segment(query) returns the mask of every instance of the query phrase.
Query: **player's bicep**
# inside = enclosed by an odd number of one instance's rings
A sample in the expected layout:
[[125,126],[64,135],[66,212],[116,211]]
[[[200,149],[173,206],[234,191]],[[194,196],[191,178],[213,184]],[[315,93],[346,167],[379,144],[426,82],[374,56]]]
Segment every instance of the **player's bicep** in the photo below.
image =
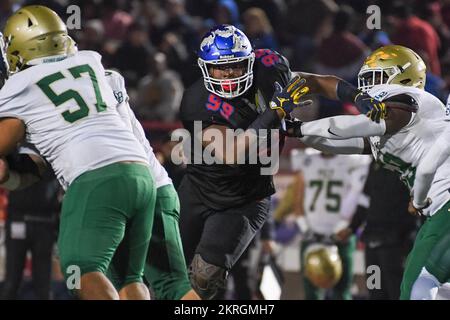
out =
[[397,132],[410,123],[413,114],[417,112],[419,107],[418,101],[415,98],[408,94],[398,94],[387,98],[383,101],[386,105],[387,109],[386,124],[386,133],[393,134]]
[[17,147],[18,143],[24,139],[25,135],[25,126],[22,120],[15,118],[2,118],[0,121],[0,156],[5,156],[11,152]]
[[390,105],[387,102],[387,115],[385,119],[386,127],[386,134],[395,134],[407,125],[411,122],[412,112],[408,110],[388,106]]

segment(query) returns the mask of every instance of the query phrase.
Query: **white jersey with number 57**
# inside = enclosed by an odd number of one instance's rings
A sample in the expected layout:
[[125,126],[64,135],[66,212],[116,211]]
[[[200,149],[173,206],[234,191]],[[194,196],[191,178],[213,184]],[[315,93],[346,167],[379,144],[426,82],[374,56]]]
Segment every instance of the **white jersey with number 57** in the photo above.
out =
[[21,71],[9,78],[0,92],[0,118],[11,117],[21,119],[26,127],[26,141],[34,145],[42,156],[50,163],[62,186],[66,189],[73,180],[84,172],[122,161],[135,161],[148,163],[144,149],[121,119],[117,111],[117,102],[105,76],[105,71],[101,63],[101,55],[92,51],[81,51],[71,56],[59,61],[40,64]]
[[[381,101],[398,96],[408,97],[408,102],[415,110],[409,123],[396,134],[370,138],[371,145],[374,156],[385,168],[395,171],[400,174],[402,180],[412,191],[414,182],[416,168],[429,151],[431,147],[447,126],[450,126],[450,113],[439,99],[423,90],[411,87],[396,85],[377,85],[368,92],[371,96]],[[430,207],[424,210],[424,214],[428,215],[432,215],[441,208],[444,204],[450,200],[450,162],[447,161],[437,169],[436,174],[430,189],[428,195],[433,201]]]

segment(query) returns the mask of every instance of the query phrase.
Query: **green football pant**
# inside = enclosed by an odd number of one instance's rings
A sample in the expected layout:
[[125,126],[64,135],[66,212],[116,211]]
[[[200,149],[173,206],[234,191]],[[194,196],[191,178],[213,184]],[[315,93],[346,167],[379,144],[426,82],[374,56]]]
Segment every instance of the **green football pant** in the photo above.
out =
[[401,286],[401,291],[400,300],[409,300],[411,295],[411,290],[423,267],[427,265],[427,270],[434,275],[435,271],[437,279],[446,277],[445,273],[449,266],[441,266],[441,262],[446,263],[447,251],[448,247],[446,247],[445,240],[441,240],[449,234],[450,230],[450,200],[423,224],[418,233],[412,250],[409,254],[407,260]]
[[[178,196],[172,184],[158,187],[157,192],[153,228],[148,252],[144,270],[144,278],[148,282],[155,293],[157,299],[164,300],[177,300],[181,298],[191,289],[181,242],[178,224],[179,218],[179,210],[180,206]],[[118,271],[121,267],[115,264],[109,268],[108,275],[117,288]]]
[[142,282],[144,266],[151,233],[156,194],[154,180],[147,165],[133,163],[117,163],[86,172],[74,180],[68,189],[63,202],[58,242],[62,271],[67,280],[76,270],[81,274],[98,271],[105,274],[112,260],[124,259],[119,263],[126,266],[120,280],[122,286],[135,282]]

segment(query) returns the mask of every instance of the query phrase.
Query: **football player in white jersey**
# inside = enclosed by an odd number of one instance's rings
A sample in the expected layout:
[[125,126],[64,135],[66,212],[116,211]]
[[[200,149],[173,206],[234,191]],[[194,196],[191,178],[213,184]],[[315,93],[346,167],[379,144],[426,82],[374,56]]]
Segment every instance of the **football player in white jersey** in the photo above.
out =
[[[291,154],[292,169],[297,172],[303,186],[303,194],[296,197],[294,201],[299,201],[293,207],[299,210],[296,214],[300,231],[308,236],[302,241],[301,249],[303,277],[305,293],[305,298],[309,300],[325,299],[325,289],[314,285],[314,279],[309,280],[310,273],[305,272],[308,267],[305,254],[310,246],[318,242],[336,245],[342,262],[342,274],[339,280],[335,279],[331,297],[338,300],[350,300],[353,270],[353,256],[356,246],[356,236],[350,235],[341,239],[337,235],[348,227],[352,216],[355,212],[368,172],[371,159],[368,155],[341,155],[325,154],[311,148],[303,150],[293,150]],[[333,285],[327,283],[327,287]]]
[[186,299],[201,299],[191,287],[181,243],[180,234],[178,225],[179,217],[179,202],[178,195],[166,171],[157,159],[150,144],[145,135],[144,129],[137,119],[129,104],[129,98],[126,90],[124,78],[117,72],[112,70],[106,70],[106,77],[118,102],[117,109],[125,123],[145,149],[155,179],[157,191],[152,234],[144,272],[144,276],[155,292],[157,299],[167,299],[171,300]]
[[[413,195],[413,199],[409,209],[411,213],[417,214],[422,212],[418,209],[430,200],[427,196],[437,173],[440,168],[450,161],[450,95],[446,107],[446,113],[449,123],[444,131],[429,150],[417,168],[415,176]],[[442,298],[443,292],[449,291],[450,283],[450,232],[440,239],[431,252],[421,273],[413,288],[413,292],[421,292],[422,299],[433,300],[438,297],[438,291]]]
[[[424,62],[414,51],[401,46],[391,45],[376,50],[367,58],[359,74],[359,90],[341,79],[331,76],[323,76],[303,74],[312,93],[319,93],[329,98],[354,103],[362,113],[367,113],[368,118],[364,115],[332,117],[304,123],[296,121],[288,123],[289,131],[309,145],[329,152],[340,153],[367,153],[371,150],[376,160],[386,167],[399,173],[402,180],[412,189],[417,166],[422,162],[433,144],[448,125],[444,105],[435,97],[423,90],[426,78]],[[411,290],[426,263],[430,253],[437,243],[450,229],[450,216],[447,212],[450,208],[450,164],[447,160],[437,171],[428,193],[431,200],[417,205],[419,210],[429,217],[419,232],[413,249],[408,257],[401,288],[401,299],[422,299],[425,292],[421,290]]]
[[[154,179],[151,173],[146,152],[143,147],[122,120],[116,109],[117,102],[109,85],[98,52],[81,51],[69,57],[68,52],[70,42],[65,25],[55,12],[43,6],[28,6],[20,9],[7,20],[4,32],[6,43],[6,54],[9,66],[9,78],[0,92],[0,156],[5,156],[21,142],[25,141],[34,145],[42,156],[49,162],[66,192],[62,210],[58,243],[62,270],[66,278],[79,274],[80,278],[69,286],[82,299],[149,299],[148,289],[142,282],[143,271],[152,227],[156,193]],[[121,276],[119,293],[105,275],[111,262],[127,266]]]

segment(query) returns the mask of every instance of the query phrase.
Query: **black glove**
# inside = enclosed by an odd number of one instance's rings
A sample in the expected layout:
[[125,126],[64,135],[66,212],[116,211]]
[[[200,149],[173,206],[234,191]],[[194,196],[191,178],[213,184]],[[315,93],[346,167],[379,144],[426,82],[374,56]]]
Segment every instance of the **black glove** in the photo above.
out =
[[368,94],[359,90],[355,87],[349,83],[341,79],[338,83],[336,93],[339,100],[343,102],[355,104],[358,109],[360,113],[365,114],[373,121],[378,122],[386,117],[386,108],[385,104],[373,98]]
[[285,119],[285,126],[281,128],[283,129],[282,131],[286,136],[291,137],[295,137],[299,138],[303,137],[302,131],[301,130],[301,126],[303,122],[296,118],[291,118],[293,119]]
[[291,112],[297,107],[303,106],[311,103],[301,102],[300,98],[309,92],[309,88],[305,86],[306,80],[298,76],[294,76],[284,88],[277,82],[275,82],[275,92],[269,104],[271,109],[281,109],[285,116]]
[[360,111],[361,113],[365,113],[372,121],[379,123],[381,119],[385,118],[387,113],[385,104],[371,97],[369,94],[361,92],[355,98],[354,102]]

